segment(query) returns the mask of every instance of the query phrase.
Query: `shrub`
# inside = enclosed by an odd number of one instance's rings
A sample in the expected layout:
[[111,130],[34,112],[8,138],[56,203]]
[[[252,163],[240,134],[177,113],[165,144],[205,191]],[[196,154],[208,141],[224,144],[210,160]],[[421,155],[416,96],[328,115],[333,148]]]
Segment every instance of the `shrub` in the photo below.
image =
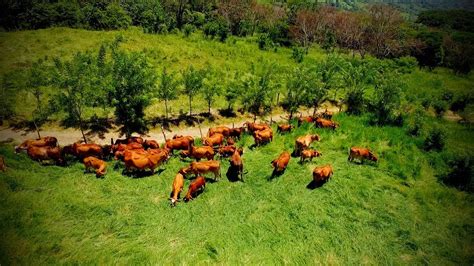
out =
[[412,72],[418,65],[416,58],[407,56],[405,57],[401,57],[394,60],[396,67],[399,72],[403,74],[408,74]]
[[421,110],[414,112],[416,113],[409,117],[408,122],[407,133],[412,136],[420,136],[422,133],[424,126],[423,116],[422,115]]
[[291,58],[295,60],[297,63],[301,63],[303,61],[305,52],[304,48],[298,47],[293,47],[292,50],[292,54]]
[[131,19],[125,11],[119,4],[110,3],[105,10],[104,22],[103,22],[105,29],[125,29],[129,27],[131,23]]
[[472,168],[472,157],[464,155],[459,155],[449,161],[448,164],[450,169],[446,175],[441,177],[441,181],[447,185],[455,187],[458,189],[472,192],[474,190],[474,186],[472,176],[473,173]]
[[274,45],[274,44],[270,38],[268,33],[264,33],[260,35],[257,42],[258,42],[258,46],[260,50],[268,50],[268,49],[273,47]]
[[195,28],[193,25],[189,24],[185,24],[183,27],[183,32],[185,37],[189,37],[191,34],[192,33],[194,32]]
[[362,89],[353,89],[348,92],[346,98],[346,103],[348,107],[347,112],[350,114],[358,115],[358,114],[362,113],[364,106],[364,93]]
[[448,107],[448,103],[445,101],[441,99],[436,99],[432,104],[433,107],[437,116],[440,117],[442,116],[447,109]]
[[432,151],[432,150],[436,151],[440,151],[444,149],[445,143],[446,134],[445,131],[439,128],[435,128],[431,129],[424,141],[423,148],[427,151]]

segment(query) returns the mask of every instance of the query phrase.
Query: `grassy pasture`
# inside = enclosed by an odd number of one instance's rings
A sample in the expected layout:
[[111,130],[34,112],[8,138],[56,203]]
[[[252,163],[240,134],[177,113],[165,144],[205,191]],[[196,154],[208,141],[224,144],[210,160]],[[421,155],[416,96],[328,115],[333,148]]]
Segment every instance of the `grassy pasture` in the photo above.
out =
[[[0,146],[0,153],[5,156],[9,169],[6,173],[0,173],[0,263],[116,263],[205,264],[209,263],[232,264],[313,264],[317,262],[327,264],[462,264],[469,265],[473,263],[474,201],[473,195],[443,186],[436,179],[437,167],[431,163],[441,155],[434,153],[424,153],[418,149],[420,139],[408,137],[404,128],[367,126],[365,117],[352,117],[341,114],[335,118],[342,126],[334,132],[305,125],[287,135],[277,135],[272,143],[252,150],[248,148],[254,142],[250,136],[245,137],[238,143],[244,146],[245,183],[228,181],[225,174],[229,165],[226,159],[221,162],[222,179],[216,183],[208,183],[205,192],[190,203],[180,202],[176,208],[170,208],[168,198],[172,181],[177,170],[188,163],[175,158],[163,167],[161,173],[141,178],[131,178],[121,174],[122,168],[114,169],[114,162],[109,163],[108,173],[104,179],[96,179],[94,174],[84,174],[81,163],[73,163],[67,167],[42,166],[28,159],[26,155],[14,155],[11,146]],[[295,137],[314,131],[322,136],[322,141],[312,145],[324,155],[304,165],[298,164],[298,158],[292,158],[286,172],[272,180],[268,180],[272,170],[269,162],[284,150],[292,150]],[[473,140],[472,129],[447,122],[448,134],[448,152],[471,152]],[[380,159],[378,164],[356,164],[347,162],[347,152],[351,145],[368,146],[375,150]],[[328,183],[314,190],[306,188],[311,179],[311,171],[315,166],[329,163],[334,166],[334,176]],[[185,193],[190,182],[186,180]]]

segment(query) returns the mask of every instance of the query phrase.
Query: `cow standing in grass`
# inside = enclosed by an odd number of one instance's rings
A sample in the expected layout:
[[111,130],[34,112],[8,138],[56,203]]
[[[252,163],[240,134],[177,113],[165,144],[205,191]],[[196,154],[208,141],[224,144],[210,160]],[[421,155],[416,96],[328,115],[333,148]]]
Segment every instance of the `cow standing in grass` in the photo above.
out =
[[175,177],[173,181],[172,187],[172,191],[170,197],[171,205],[172,207],[176,206],[176,204],[179,198],[180,194],[183,189],[184,183],[184,176],[180,173],[178,173]]
[[206,182],[204,177],[202,176],[198,176],[189,186],[188,191],[184,199],[185,202],[187,202],[194,199],[200,193],[205,189]]
[[354,159],[358,159],[362,164],[365,160],[369,160],[377,163],[378,159],[369,149],[365,148],[355,147],[351,147],[350,150],[348,160],[352,162]]

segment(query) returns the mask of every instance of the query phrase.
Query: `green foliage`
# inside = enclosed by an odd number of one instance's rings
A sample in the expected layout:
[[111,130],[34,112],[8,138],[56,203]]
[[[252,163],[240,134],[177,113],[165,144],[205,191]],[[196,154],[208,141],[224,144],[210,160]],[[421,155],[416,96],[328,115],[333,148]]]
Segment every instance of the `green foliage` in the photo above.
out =
[[225,21],[221,19],[217,19],[209,22],[203,25],[203,32],[206,37],[215,38],[213,37],[218,37],[221,42],[225,42],[225,41],[230,33],[229,27],[228,26]]
[[149,104],[149,94],[153,89],[155,85],[155,78],[154,71],[143,53],[135,52],[128,53],[120,51],[115,51],[113,55],[112,80],[112,93],[114,101],[116,123],[122,126],[120,131],[128,137],[135,132],[142,134],[148,131],[147,125],[144,116],[145,109]]
[[168,73],[166,68],[163,68],[163,71],[161,77],[161,81],[158,87],[157,94],[158,99],[164,100],[165,104],[165,115],[167,119],[168,117],[168,112],[169,114],[168,105],[168,101],[176,99],[178,95],[178,93],[177,89],[179,84],[177,80],[176,79],[176,75],[174,72]]
[[289,77],[287,78],[286,91],[285,97],[282,103],[282,106],[284,110],[290,113],[289,120],[293,117],[293,114],[297,112],[300,106],[306,103],[308,94],[314,86],[313,81],[310,77],[313,76],[312,69],[301,67],[295,68],[293,72],[289,74]]
[[1,76],[0,85],[0,125],[3,125],[4,121],[13,117],[15,113],[14,110],[14,104],[15,100],[14,99],[16,95],[16,88],[12,77],[15,73],[10,73]]
[[294,46],[292,49],[292,53],[291,58],[295,60],[295,62],[300,63],[302,63],[304,58],[305,53],[306,55],[305,48]]
[[427,151],[432,151],[432,150],[436,151],[440,151],[444,149],[445,145],[446,133],[443,129],[437,127],[433,127],[429,132],[427,136],[424,141],[423,148]]
[[166,21],[167,16],[160,2],[161,1],[145,0],[139,0],[135,1],[122,1],[121,4],[127,12],[131,19],[133,25],[141,26],[146,33],[162,33],[168,29],[168,25],[166,25],[167,19]]
[[121,6],[115,3],[111,3],[107,5],[103,2],[96,2],[94,3],[90,3],[86,5],[81,9],[82,13],[82,22],[87,28],[94,29],[107,29],[105,30],[127,28],[131,23],[131,19],[130,17]]
[[372,122],[379,125],[392,124],[396,125],[400,125],[401,113],[401,108],[402,90],[405,85],[401,80],[399,76],[395,74],[386,74],[377,76],[377,81],[375,85],[375,93],[371,102],[371,107],[373,115]]
[[254,119],[256,119],[256,116],[271,109],[271,101],[272,91],[274,87],[272,80],[274,74],[273,69],[274,66],[265,64],[261,66],[261,69],[256,69],[252,65],[252,72],[244,74],[241,78],[242,94],[242,102],[244,109],[248,111],[254,115]]
[[472,19],[474,15],[474,11],[466,10],[429,10],[427,11],[423,11],[418,14],[417,22],[432,27],[437,27],[463,31],[474,32],[474,23]]
[[207,101],[208,105],[208,112],[210,115],[211,111],[211,105],[215,100],[215,98],[221,94],[223,90],[223,88],[221,84],[221,79],[222,73],[219,71],[212,69],[209,65],[205,71],[207,72],[203,81],[203,85],[201,91],[203,98]]
[[264,34],[260,34],[257,41],[259,49],[263,50],[267,50],[273,48],[275,45],[271,39],[270,38],[269,34],[263,33]]
[[183,91],[189,98],[189,114],[191,117],[192,113],[192,98],[198,94],[201,89],[203,85],[203,81],[205,77],[206,74],[204,70],[199,69],[195,69],[191,64],[189,67],[182,72],[183,82],[184,87]]
[[441,181],[446,184],[450,186],[456,187],[458,189],[467,191],[472,192],[474,191],[473,166],[473,160],[471,156],[465,155],[457,155],[448,162],[450,170],[448,173],[441,177]]
[[183,32],[185,37],[189,37],[191,34],[192,33],[195,31],[195,27],[191,24],[185,24],[183,27]]

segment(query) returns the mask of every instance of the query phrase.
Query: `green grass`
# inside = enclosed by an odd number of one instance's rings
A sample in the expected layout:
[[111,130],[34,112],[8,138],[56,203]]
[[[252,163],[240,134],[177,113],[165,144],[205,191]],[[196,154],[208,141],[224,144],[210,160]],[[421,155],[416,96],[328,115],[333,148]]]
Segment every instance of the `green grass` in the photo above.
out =
[[[406,136],[404,128],[366,126],[366,118],[339,115],[335,118],[342,126],[335,132],[311,128],[308,124],[290,134],[276,137],[272,143],[252,150],[248,148],[254,142],[250,136],[244,137],[239,144],[244,146],[245,183],[228,181],[225,176],[229,164],[226,160],[222,161],[223,178],[218,183],[208,183],[205,192],[190,203],[180,202],[176,208],[170,208],[168,199],[173,178],[178,169],[188,164],[175,158],[163,167],[163,173],[136,179],[121,175],[121,169],[113,170],[114,162],[110,162],[109,171],[104,179],[96,179],[93,174],[84,174],[81,163],[74,163],[68,167],[42,166],[28,159],[26,155],[14,155],[11,146],[0,146],[0,153],[5,156],[9,169],[6,173],[0,173],[0,263],[43,264],[60,263],[181,264],[208,263],[231,264],[406,264],[473,265],[474,195],[446,187],[435,180],[436,168],[430,165],[430,157],[440,155],[421,152],[418,147],[419,140]],[[286,172],[272,181],[267,180],[272,170],[269,162],[284,150],[292,150],[295,137],[310,132],[318,132],[323,140],[312,145],[324,154],[306,165],[299,165],[296,158],[292,158]],[[472,156],[473,133],[470,128],[448,123],[450,129],[447,152],[467,151]],[[347,162],[348,148],[353,145],[369,146],[381,157],[378,164],[355,164]],[[312,178],[311,173],[314,166],[331,163],[334,168],[334,177],[322,187],[312,190],[305,188]],[[185,193],[190,182],[186,180]]]

